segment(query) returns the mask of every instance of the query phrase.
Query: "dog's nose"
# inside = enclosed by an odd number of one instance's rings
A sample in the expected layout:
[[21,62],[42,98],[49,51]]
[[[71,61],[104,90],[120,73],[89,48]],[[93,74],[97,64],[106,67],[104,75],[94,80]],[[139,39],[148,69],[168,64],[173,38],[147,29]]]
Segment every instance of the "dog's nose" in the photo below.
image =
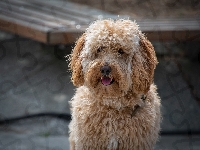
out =
[[109,74],[111,71],[111,67],[107,65],[101,67],[101,71],[102,75],[105,75],[103,76],[108,75],[109,75]]

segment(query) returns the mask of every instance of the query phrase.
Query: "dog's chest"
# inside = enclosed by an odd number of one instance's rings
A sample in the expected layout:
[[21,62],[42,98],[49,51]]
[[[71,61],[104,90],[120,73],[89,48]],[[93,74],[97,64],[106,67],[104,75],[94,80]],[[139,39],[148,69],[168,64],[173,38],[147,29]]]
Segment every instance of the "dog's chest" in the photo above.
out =
[[104,110],[94,112],[87,117],[85,121],[85,123],[82,127],[82,129],[84,136],[88,136],[87,137],[86,141],[82,143],[91,143],[93,144],[88,147],[93,146],[100,146],[101,149],[128,149],[131,147],[137,147],[139,138],[144,138],[142,139],[143,141],[145,136],[144,134],[148,133],[146,130],[148,125],[140,118],[138,118],[138,114],[134,115],[136,116],[131,116],[131,110],[127,109],[128,110],[120,111],[111,109],[109,110],[102,109]]

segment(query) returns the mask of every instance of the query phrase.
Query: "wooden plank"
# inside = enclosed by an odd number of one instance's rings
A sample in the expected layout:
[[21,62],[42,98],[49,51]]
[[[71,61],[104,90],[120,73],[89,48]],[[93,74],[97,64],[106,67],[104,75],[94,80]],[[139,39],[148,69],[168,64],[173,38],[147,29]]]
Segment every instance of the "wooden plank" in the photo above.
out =
[[161,30],[165,30],[163,31],[170,30],[185,30],[187,29],[192,30],[196,30],[200,29],[200,19],[196,18],[191,18],[193,19],[187,19],[189,20],[183,19],[184,20],[176,19],[178,20],[170,19],[164,19],[166,20],[161,19],[147,20],[137,21],[137,22],[140,26],[140,27],[145,29],[148,30],[152,30],[159,28]]
[[[90,21],[93,20],[108,18],[118,19],[118,15],[112,14],[111,13],[96,9],[93,8],[86,5],[82,5],[77,3],[73,3],[68,1],[63,0],[51,1],[47,1],[34,0],[35,3],[36,1],[40,5],[47,5],[53,7],[54,9],[61,10],[66,13],[68,13],[72,15],[80,16],[84,18],[90,18]],[[124,15],[123,17],[125,17]],[[127,15],[126,17],[128,17]]]
[[74,25],[77,23],[73,20],[68,20],[68,18],[67,17],[53,16],[55,15],[51,13],[50,14],[49,9],[45,9],[45,8],[41,6],[42,7],[35,6],[25,1],[26,2],[18,0],[16,1],[9,1],[9,6],[12,5],[19,8],[20,9],[21,9],[26,12],[33,13],[31,14],[39,18],[43,19],[47,19],[49,21],[60,23],[62,23],[66,25]]
[[[2,3],[0,1],[1,6],[1,18],[5,18],[4,19],[8,16],[10,17],[9,22],[9,26],[3,26],[1,29],[12,32],[16,34],[17,34],[31,38],[32,38],[38,41],[50,44],[66,43],[73,42],[72,39],[76,39],[75,38],[71,38],[78,32],[80,33],[79,31],[81,27],[79,24],[78,28],[74,27],[74,34],[71,29],[70,30],[66,27],[68,26],[53,26],[49,24],[47,24],[48,22],[44,20],[40,20],[37,18],[31,16],[28,11],[24,11],[24,7],[22,12],[16,8],[11,5],[9,5],[9,9],[13,11],[8,11]],[[29,35],[29,33],[31,34],[34,32],[36,34],[38,33],[34,30],[37,30],[38,29],[39,31],[43,29],[44,28],[37,28],[37,29],[33,28],[36,26],[37,27],[37,25],[42,26],[48,27],[48,30],[43,31],[44,35],[42,39],[41,39],[39,34],[38,38],[37,40],[35,36]],[[21,25],[25,28],[25,32],[20,32],[21,31]],[[12,20],[14,21],[13,19],[15,19],[15,23],[12,24]],[[28,26],[32,26],[30,27],[35,29],[30,29],[29,30]],[[1,23],[5,22],[5,20],[3,21],[2,19]],[[50,35],[51,32],[49,31],[55,31],[51,34]],[[5,16],[3,17],[2,16],[3,14]],[[51,22],[54,23],[55,23],[55,21]],[[11,29],[10,26],[13,26]],[[66,39],[70,39],[70,40],[66,40]],[[61,36],[62,38],[62,39],[60,38]],[[75,30],[76,28],[76,32]]]
[[[169,41],[178,41],[176,42],[185,41],[200,41],[200,31],[198,30],[188,31],[182,30],[184,31],[157,31],[153,30],[155,31],[147,31],[143,32],[147,37],[150,41],[158,41],[162,42]],[[78,37],[85,31],[83,30],[78,30],[80,31],[63,32],[59,32],[53,31],[49,33],[49,43],[51,44],[55,44],[57,43],[62,44],[74,42],[77,40],[77,36]]]
[[33,6],[27,2],[27,3],[22,2],[18,0],[16,1],[10,1],[10,3],[8,4],[5,2],[1,2],[0,6],[1,5],[4,5],[4,8],[7,5],[10,7],[8,8],[15,12],[23,14],[29,14],[30,16],[37,17],[39,19],[48,21],[53,22],[59,24],[65,24],[65,26],[71,26],[76,24],[75,21],[76,20],[70,20],[66,17],[62,18],[64,17],[55,16],[54,13],[53,15],[49,9],[45,9],[44,7]]
[[195,31],[196,30],[190,31],[186,31],[182,30],[184,31],[148,31],[144,32],[149,40],[152,41],[158,41],[162,42],[171,41],[175,41],[179,42],[184,41],[200,41],[200,32],[199,30]]
[[[4,10],[7,8],[2,7],[2,11],[6,12],[6,14],[11,14],[19,18],[20,18],[25,21],[29,22],[46,26],[50,27],[55,30],[63,31],[67,31],[67,29],[74,29],[81,28],[89,25],[79,25],[79,23],[74,23],[76,22],[72,20],[68,20],[59,18],[53,18],[55,17],[48,15],[50,14],[43,14],[47,12],[39,12],[34,10],[30,10],[24,7],[23,8],[21,11],[20,8],[17,7],[12,4],[9,5],[9,6],[12,11]],[[5,6],[1,3],[0,1],[1,6]],[[24,15],[25,14],[27,15]]]
[[63,12],[63,10],[55,7],[53,5],[49,5],[45,3],[49,1],[43,1],[39,2],[35,1],[27,1],[19,0],[17,1],[13,0],[9,0],[10,2],[15,3],[15,4],[19,2],[22,3],[23,3],[29,6],[29,7],[33,7],[34,9],[38,9],[44,13],[49,14],[50,14],[55,17],[64,18],[68,18],[75,21],[80,22],[86,23],[90,22],[90,19],[81,17],[81,16],[72,15],[68,12]]
[[38,25],[33,25],[29,24],[28,25],[26,21],[18,20],[18,19],[7,16],[0,14],[0,29],[3,30],[16,34],[30,38],[40,42],[47,43],[48,41],[47,34],[51,29],[47,27],[43,27]]
[[156,31],[154,32],[159,31],[191,31],[196,30],[194,31],[198,30],[196,31],[200,30],[197,26],[193,26],[179,25],[170,25],[170,24],[166,26],[161,24],[162,25],[155,25],[143,26],[141,22],[139,26],[141,30],[145,32],[148,31]]
[[57,31],[54,31],[50,32],[48,38],[49,36],[48,42],[53,45],[58,44],[74,43],[77,39],[84,31],[82,30],[83,31],[79,30],[80,31],[76,30],[72,31],[74,30],[66,32]]
[[25,11],[21,11],[11,6],[9,7],[12,8],[12,11],[9,10],[4,7],[5,6],[1,4],[1,3],[0,1],[1,9],[0,11],[3,16],[3,13],[6,17],[8,15],[14,17],[12,18],[17,18],[27,22],[28,23],[32,24],[36,24],[49,27],[50,28],[60,28],[65,27],[64,25],[56,23],[57,22],[48,21],[43,19],[37,18],[39,17],[35,17],[30,13]]
[[166,19],[161,18],[159,19],[144,19],[136,22],[139,24],[141,30],[147,35],[148,39],[152,40],[153,41],[157,40],[158,41],[169,41],[173,40],[178,41],[187,41],[185,40],[192,41],[199,41],[200,39],[200,18],[164,18]]
[[92,14],[87,14],[82,11],[80,11],[80,9],[75,10],[77,9],[73,7],[69,7],[68,4],[69,6],[69,2],[67,1],[63,2],[59,0],[55,1],[46,1],[34,0],[34,2],[30,3],[37,6],[40,6],[45,5],[47,9],[48,8],[52,8],[51,9],[56,11],[58,10],[66,14],[73,15],[71,16],[76,16],[81,19],[84,19],[86,22],[92,20],[89,18],[92,18]]

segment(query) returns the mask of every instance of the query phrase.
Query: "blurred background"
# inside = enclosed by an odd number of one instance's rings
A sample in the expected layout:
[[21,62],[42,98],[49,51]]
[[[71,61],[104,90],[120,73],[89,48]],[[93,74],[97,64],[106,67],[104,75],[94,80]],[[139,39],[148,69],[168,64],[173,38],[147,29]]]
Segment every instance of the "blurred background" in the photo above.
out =
[[163,0],[159,1],[147,0],[99,0],[95,1],[89,0],[72,0],[44,1],[6,0],[0,2],[0,112],[0,150],[25,150],[29,149],[36,150],[63,150],[69,149],[68,134],[68,126],[70,118],[70,107],[68,102],[74,94],[75,89],[70,80],[70,74],[65,56],[70,54],[76,40],[92,21],[97,19],[112,18],[128,18],[136,21],[152,43],[155,49],[159,63],[155,71],[155,77],[154,81],[158,88],[158,92],[161,98],[163,119],[161,126],[161,136],[155,148],[156,149],[169,150],[176,149],[196,150],[200,149],[200,42],[200,2],[196,0],[189,1],[183,0]]

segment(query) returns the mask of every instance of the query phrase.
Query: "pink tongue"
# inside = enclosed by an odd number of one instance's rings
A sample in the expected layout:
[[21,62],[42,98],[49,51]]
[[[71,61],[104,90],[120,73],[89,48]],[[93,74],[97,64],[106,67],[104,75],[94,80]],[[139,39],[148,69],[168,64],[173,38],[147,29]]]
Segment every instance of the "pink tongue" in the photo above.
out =
[[106,86],[110,84],[112,80],[112,79],[108,77],[103,77],[101,80],[102,84]]

